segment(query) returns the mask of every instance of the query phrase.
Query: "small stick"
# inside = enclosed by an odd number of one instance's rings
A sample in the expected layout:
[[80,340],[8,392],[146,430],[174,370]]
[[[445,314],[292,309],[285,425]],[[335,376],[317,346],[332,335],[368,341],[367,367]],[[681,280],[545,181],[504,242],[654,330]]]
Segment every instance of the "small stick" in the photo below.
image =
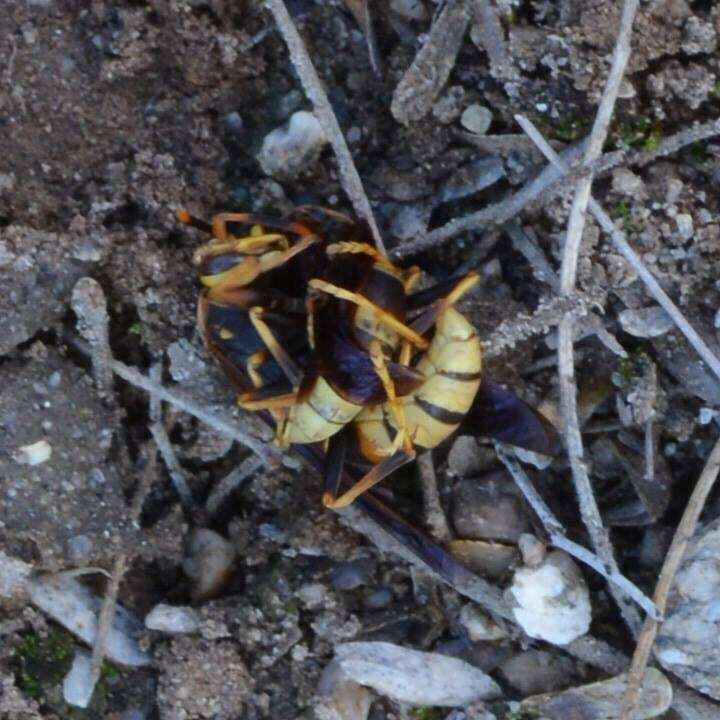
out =
[[[194,500],[184,472],[177,458],[162,420],[162,414],[161,399],[153,393],[150,397],[149,415],[150,419],[150,432],[159,450],[181,503],[186,512],[190,512],[194,506]],[[151,367],[149,375],[152,382],[160,385],[162,370],[160,362]]]
[[427,523],[432,535],[441,542],[447,542],[452,537],[446,516],[441,505],[437,485],[437,481],[432,452],[428,451],[418,457],[417,464],[421,482],[421,488]]
[[284,0],[266,0],[266,6],[272,14],[288,48],[291,60],[301,81],[306,94],[312,103],[320,123],[336,155],[342,185],[357,213],[368,222],[377,245],[381,252],[387,254],[368,199],[346,142],[323,86],[302,39],[285,5]]
[[475,16],[481,32],[483,46],[487,53],[494,76],[499,77],[506,77],[511,69],[508,58],[502,23],[498,17],[497,11],[491,0],[474,0]]
[[176,390],[171,390],[166,387],[156,383],[138,371],[114,359],[111,365],[113,372],[131,384],[144,390],[153,396],[170,403],[187,413],[197,418],[220,433],[232,438],[250,449],[271,467],[279,465],[282,461],[282,454],[271,445],[250,434],[239,425],[228,421],[218,416],[209,409],[186,397]]
[[634,584],[617,570],[607,566],[597,555],[567,538],[565,529],[535,489],[519,463],[504,447],[501,443],[495,443],[496,453],[507,469],[544,526],[552,545],[565,551],[593,569],[628,595],[652,617],[659,619],[660,615],[653,601]]
[[214,486],[205,503],[205,509],[208,515],[212,516],[216,514],[229,495],[233,492],[249,477],[263,466],[261,459],[255,456],[249,456],[243,460],[239,466],[235,468],[225,476]]
[[[649,292],[670,316],[688,341],[717,377],[720,378],[720,361],[704,341],[689,323],[679,309],[673,302],[628,243],[623,232],[616,228],[612,220],[593,197],[587,206],[601,227],[611,238],[616,248],[625,258],[646,287]],[[534,141],[543,153],[557,168],[567,170],[567,166],[555,152],[535,126],[526,117],[518,115],[515,119]]]
[[127,561],[125,553],[121,551],[116,557],[108,586],[105,595],[98,619],[97,631],[91,657],[91,685],[93,689],[99,678],[102,664],[105,655],[105,651],[108,634],[112,626],[120,582],[125,573]]
[[518,219],[513,219],[504,225],[503,228],[511,240],[515,249],[523,255],[530,265],[536,278],[557,291],[559,284],[559,278],[535,240],[522,227]]
[[[665,613],[669,593],[689,542],[695,532],[699,518],[720,471],[720,439],[718,439],[708,458],[679,523],[661,570],[654,595],[655,602],[661,614]],[[640,684],[650,657],[650,653],[658,631],[659,624],[656,619],[648,617],[644,622],[632,660],[621,713],[619,720],[631,720],[639,696]]]
[[615,151],[604,154],[589,167],[574,166],[572,162],[580,156],[585,140],[564,151],[561,157],[571,165],[558,172],[557,166],[548,165],[535,177],[527,182],[520,190],[477,212],[450,221],[444,225],[420,237],[408,240],[398,245],[393,251],[394,256],[401,257],[440,245],[463,232],[476,230],[504,223],[516,216],[530,203],[542,201],[548,202],[567,188],[567,182],[574,182],[591,172],[597,174],[606,172],[624,163],[642,168],[657,159],[677,152],[687,145],[720,135],[720,118],[682,131],[661,141],[653,151],[637,151],[631,152]]

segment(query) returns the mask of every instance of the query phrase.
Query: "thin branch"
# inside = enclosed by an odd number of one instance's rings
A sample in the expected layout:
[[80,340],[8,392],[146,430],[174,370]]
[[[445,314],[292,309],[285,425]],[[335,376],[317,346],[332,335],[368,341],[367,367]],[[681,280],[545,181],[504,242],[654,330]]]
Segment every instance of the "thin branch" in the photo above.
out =
[[494,76],[501,78],[508,76],[512,68],[509,62],[503,28],[493,3],[489,0],[474,0],[475,19],[479,27],[483,45],[490,61],[491,71]]
[[245,480],[262,467],[262,463],[261,459],[254,456],[249,456],[241,462],[241,464],[224,477],[214,486],[205,503],[205,509],[209,516],[214,516],[218,511],[230,494],[236,490]]
[[[152,394],[150,398],[149,416],[150,420],[150,432],[159,450],[181,503],[186,512],[190,512],[194,506],[194,499],[184,472],[176,456],[163,422],[161,400],[158,395]],[[161,384],[162,367],[159,363],[150,368],[150,380],[158,385]]]
[[142,389],[161,400],[172,404],[181,410],[195,417],[222,434],[232,438],[251,450],[271,467],[279,465],[282,461],[282,454],[270,444],[250,434],[237,423],[230,422],[220,417],[210,409],[185,396],[176,390],[171,390],[166,387],[153,382],[152,380],[136,370],[114,359],[111,365],[113,372],[131,384]]
[[[699,518],[720,471],[720,439],[718,439],[710,454],[679,523],[659,576],[654,595],[655,603],[662,614],[665,612],[669,593],[689,542],[695,532]],[[632,660],[620,720],[631,720],[638,700],[641,680],[649,660],[651,649],[658,631],[658,620],[647,618],[642,628]]]
[[107,639],[113,621],[120,582],[125,573],[127,560],[126,556],[122,551],[116,558],[98,619],[97,632],[91,658],[91,687],[94,687],[99,678],[102,664],[104,658]]
[[[610,237],[617,250],[622,254],[646,287],[648,291],[670,316],[688,341],[717,377],[720,378],[720,361],[704,341],[689,323],[679,309],[673,302],[628,243],[623,232],[616,228],[612,220],[597,202],[591,197],[588,207],[600,226]],[[542,135],[528,119],[522,116],[516,116],[516,120],[536,143],[545,156],[560,170],[567,170],[567,166],[546,141]]]
[[[444,225],[420,237],[407,240],[392,250],[394,256],[401,257],[437,246],[464,232],[482,229],[507,222],[533,202],[548,202],[567,188],[567,183],[573,183],[590,173],[603,174],[622,164],[643,167],[658,159],[675,153],[687,145],[720,135],[720,118],[679,132],[661,141],[653,151],[612,151],[601,156],[589,167],[573,164],[582,152],[585,141],[580,142],[564,151],[561,156],[570,166],[558,171],[558,166],[548,165],[535,177],[526,183],[520,190],[477,212],[460,218],[455,218]],[[487,142],[481,138],[477,142]]]
[[417,461],[427,525],[430,529],[433,536],[440,542],[447,542],[452,537],[445,513],[441,505],[437,485],[437,481],[432,452],[429,451],[418,457]]
[[341,182],[357,214],[367,221],[371,229],[378,248],[385,254],[384,245],[368,199],[343,134],[323,86],[302,39],[287,9],[283,0],[266,0],[266,6],[272,14],[288,48],[291,60],[301,81],[306,94],[312,103],[320,123],[336,155]]
[[658,619],[660,615],[652,600],[643,593],[638,587],[618,571],[608,567],[599,557],[580,545],[567,538],[565,529],[535,489],[517,460],[504,449],[501,443],[495,443],[496,453],[507,469],[542,523],[548,535],[550,543],[556,547],[563,550],[590,567],[607,579],[630,597],[652,617]]

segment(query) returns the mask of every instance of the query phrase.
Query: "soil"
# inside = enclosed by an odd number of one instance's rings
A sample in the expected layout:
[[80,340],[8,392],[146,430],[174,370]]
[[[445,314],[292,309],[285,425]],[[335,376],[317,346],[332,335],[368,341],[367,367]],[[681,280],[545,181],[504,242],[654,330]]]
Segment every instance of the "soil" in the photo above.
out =
[[[197,288],[192,258],[201,237],[175,220],[180,207],[206,219],[222,209],[280,214],[307,202],[349,211],[330,148],[292,177],[268,178],[256,159],[264,138],[299,110],[311,110],[272,18],[255,0],[176,0],[140,1],[6,0],[0,20],[0,526],[0,551],[47,571],[98,565],[109,569],[121,550],[131,559],[118,599],[141,618],[157,603],[191,604],[192,586],[182,569],[185,539],[191,527],[205,524],[234,543],[239,558],[219,597],[200,604],[201,633],[180,639],[149,631],[143,641],[156,660],[152,670],[113,669],[88,711],[72,710],[61,700],[61,675],[48,673],[29,684],[23,672],[23,642],[64,632],[29,606],[14,606],[0,616],[0,717],[217,718],[313,718],[317,683],[338,642],[383,639],[419,649],[449,651],[491,672],[522,645],[470,641],[457,619],[460,596],[422,581],[407,565],[350,530],[320,504],[320,480],[298,466],[257,470],[212,517],[182,508],[150,435],[147,395],[117,379],[110,398],[99,395],[80,343],[70,299],[74,284],[85,275],[98,280],[107,296],[113,356],[145,372],[156,362],[164,362],[164,381],[210,406],[232,408],[233,390],[204,352],[196,327]],[[525,113],[560,147],[588,133],[609,65],[619,11],[602,0],[499,0],[512,71],[491,68],[473,18],[449,78],[423,118],[404,126],[390,112],[393,93],[423,42],[438,8],[431,1],[370,3],[381,68],[372,69],[365,35],[348,8],[357,3],[294,0],[288,4],[334,106],[389,249],[512,193],[543,167],[528,144],[496,153],[504,176],[483,189],[470,191],[488,151],[478,151],[460,122],[462,111],[478,102],[493,114],[488,136],[517,134],[514,113]],[[577,373],[588,461],[622,571],[651,594],[667,543],[717,433],[719,385],[676,330],[632,336],[618,320],[619,312],[653,304],[643,287],[591,220],[587,221],[577,286],[604,304],[597,323],[583,323],[577,345]],[[709,139],[643,167],[622,167],[597,179],[592,190],[696,329],[714,349],[720,340],[720,199],[720,143]],[[652,150],[661,139],[720,112],[719,8],[703,1],[657,0],[642,6],[607,149]],[[436,248],[403,257],[440,281],[461,270],[478,269],[484,282],[461,307],[485,337],[502,322],[532,312],[554,294],[502,227],[465,232]],[[163,419],[198,506],[249,451],[168,405]],[[557,402],[553,331],[524,340],[488,363],[488,372],[533,404]],[[526,209],[516,222],[558,271],[570,192]],[[450,519],[467,479],[499,474],[492,452],[453,466],[450,442],[433,453],[442,502]],[[532,477],[574,538],[586,542],[564,459]],[[633,647],[598,577],[584,570],[593,598],[593,632],[631,653]],[[391,482],[393,505],[421,526],[425,520],[414,466]],[[650,402],[658,486],[643,486],[643,439]],[[43,440],[51,446],[51,457],[37,466],[18,463],[20,448]],[[410,716],[381,697],[371,710],[373,720]],[[132,521],[132,500],[144,482],[150,483],[138,524]],[[527,526],[529,509],[513,501],[507,523]],[[598,323],[620,343],[629,357],[620,358],[603,343]],[[702,520],[718,517],[720,497],[713,494]],[[521,699],[518,689],[503,684],[509,698]],[[558,659],[562,650],[537,643]]]

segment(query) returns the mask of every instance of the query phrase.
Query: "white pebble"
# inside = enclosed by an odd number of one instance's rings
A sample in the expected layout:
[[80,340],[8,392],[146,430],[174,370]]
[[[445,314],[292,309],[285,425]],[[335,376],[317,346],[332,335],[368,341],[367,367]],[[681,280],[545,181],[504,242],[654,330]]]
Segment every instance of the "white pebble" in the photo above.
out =
[[484,135],[489,128],[492,121],[492,113],[488,108],[476,103],[467,107],[463,112],[461,116],[460,121],[464,128],[470,132],[479,135]]
[[231,577],[236,556],[235,548],[230,542],[212,530],[200,528],[193,531],[188,543],[188,555],[183,562],[183,569],[185,573],[194,583],[192,591],[193,601],[196,602],[216,596]]
[[145,625],[148,629],[170,634],[188,634],[197,632],[199,628],[200,622],[198,614],[193,608],[184,606],[174,606],[167,604],[160,603],[153,608],[148,614],[145,619]]
[[520,567],[515,573],[510,591],[517,604],[513,611],[515,618],[529,636],[560,645],[566,644],[586,633],[590,625],[591,611],[588,588],[578,567],[566,553],[555,551],[548,555],[543,563],[537,568]]
[[687,240],[692,239],[694,232],[693,220],[691,215],[684,213],[682,213],[677,215],[675,219],[679,233],[682,239]]
[[673,327],[673,321],[663,308],[657,305],[636,309],[627,309],[622,311],[619,315],[620,325],[624,331],[636,337],[645,338],[657,337],[666,333]]
[[82,708],[87,708],[92,697],[94,686],[91,669],[91,657],[90,653],[84,650],[78,650],[75,655],[70,670],[64,679],[63,684],[63,696],[67,703],[74,706]]
[[312,113],[304,111],[294,113],[287,124],[270,132],[265,138],[257,158],[265,174],[282,179],[291,179],[316,162],[327,140],[320,123]]
[[463,707],[476,701],[497,698],[502,694],[494,680],[480,670],[461,660],[439,654],[416,651],[387,642],[352,642],[339,645],[336,649],[336,658],[344,674],[354,682],[371,687],[379,693],[393,700],[419,706]]
[[41,440],[32,444],[20,447],[14,456],[15,461],[20,464],[24,464],[34,466],[42,463],[46,461],[50,458],[52,451],[51,445],[45,440]]

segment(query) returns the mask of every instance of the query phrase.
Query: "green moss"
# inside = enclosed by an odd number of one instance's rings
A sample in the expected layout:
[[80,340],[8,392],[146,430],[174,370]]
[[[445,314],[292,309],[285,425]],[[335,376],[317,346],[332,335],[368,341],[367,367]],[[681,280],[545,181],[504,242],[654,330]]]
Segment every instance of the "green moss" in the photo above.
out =
[[136,321],[132,323],[128,329],[128,332],[134,334],[140,334],[142,330],[142,324],[140,321]]
[[561,119],[556,123],[549,125],[548,128],[550,137],[567,143],[574,142],[585,136],[588,132],[590,128],[590,120],[584,117],[570,116],[570,117]]
[[28,670],[22,669],[16,675],[16,683],[19,689],[28,697],[36,700],[39,699],[42,693],[42,688],[40,678],[34,673]]
[[39,657],[40,651],[40,639],[38,635],[32,632],[31,634],[24,636],[16,647],[16,654],[23,659],[33,659]]
[[420,707],[411,711],[410,716],[416,720],[441,720],[443,713],[439,708],[429,707]]
[[661,126],[647,117],[641,117],[641,118],[620,124],[616,131],[612,136],[616,144],[625,147],[640,149],[650,152],[657,149],[663,136]]
[[690,154],[693,160],[698,163],[706,161],[708,158],[708,154],[707,150],[706,143],[701,141],[697,141],[692,143],[690,147]]
[[631,206],[627,201],[623,200],[612,207],[610,213],[611,217],[616,220],[620,220],[622,228],[625,232],[638,232],[642,227],[632,220]]

